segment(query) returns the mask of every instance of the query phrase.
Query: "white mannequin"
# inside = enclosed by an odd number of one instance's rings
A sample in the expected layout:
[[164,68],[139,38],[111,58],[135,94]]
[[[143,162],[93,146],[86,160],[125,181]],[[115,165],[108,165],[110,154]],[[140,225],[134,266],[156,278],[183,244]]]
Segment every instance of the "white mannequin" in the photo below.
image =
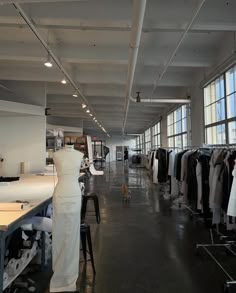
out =
[[79,273],[80,231],[81,194],[80,187],[78,181],[80,170],[81,162],[83,155],[81,152],[74,150],[73,145],[66,145],[65,149],[55,152],[53,157],[57,172],[58,180],[53,196],[53,217],[52,240],[53,264],[53,275],[50,284],[50,292],[72,292],[76,291],[76,283]]

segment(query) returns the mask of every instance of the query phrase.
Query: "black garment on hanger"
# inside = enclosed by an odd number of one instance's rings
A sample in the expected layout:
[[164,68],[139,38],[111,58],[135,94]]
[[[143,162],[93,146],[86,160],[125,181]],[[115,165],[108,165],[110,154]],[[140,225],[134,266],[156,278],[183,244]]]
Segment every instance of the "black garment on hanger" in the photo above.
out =
[[183,156],[187,150],[183,150],[185,151],[182,151],[177,154],[176,165],[176,179],[179,181],[181,181],[181,161]]
[[196,173],[197,159],[199,155],[197,151],[195,151],[195,152],[190,155],[189,154],[187,165],[187,171],[188,175],[187,179],[188,187],[187,196],[189,203],[191,206],[193,210],[197,210],[198,190],[197,177]]
[[204,152],[203,154],[202,152],[198,158],[199,163],[200,161],[202,172],[202,198],[203,214],[205,219],[209,218],[210,217],[209,198],[209,194],[210,190],[209,185],[209,180],[210,166],[209,164],[211,156],[210,152]]
[[167,176],[168,172],[167,167],[167,151],[165,149],[159,148],[156,153],[156,159],[158,159],[158,181],[159,183],[163,183],[167,181]]

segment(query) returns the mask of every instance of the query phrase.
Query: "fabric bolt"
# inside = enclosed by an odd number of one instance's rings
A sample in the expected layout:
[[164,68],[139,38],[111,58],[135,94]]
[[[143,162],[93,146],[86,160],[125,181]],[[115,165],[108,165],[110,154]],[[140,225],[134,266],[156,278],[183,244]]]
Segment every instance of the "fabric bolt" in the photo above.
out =
[[79,269],[80,225],[81,199],[81,192],[78,181],[80,170],[81,161],[83,156],[81,152],[74,150],[72,146],[66,146],[66,148],[55,153],[54,154],[54,161],[56,166],[58,177],[58,181],[53,196],[53,220],[52,235],[53,275],[50,282],[50,292],[76,291],[76,283],[79,273],[78,267]]
[[227,215],[230,216],[236,217],[236,161],[235,159],[235,164],[233,172],[233,182],[230,195],[229,202],[228,206]]

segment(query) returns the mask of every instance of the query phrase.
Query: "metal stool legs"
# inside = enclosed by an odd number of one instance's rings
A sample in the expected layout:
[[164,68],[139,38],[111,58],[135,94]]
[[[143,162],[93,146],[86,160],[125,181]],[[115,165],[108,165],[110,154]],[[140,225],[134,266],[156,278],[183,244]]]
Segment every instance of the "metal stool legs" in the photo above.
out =
[[87,243],[88,245],[88,250],[90,257],[91,262],[94,274],[96,274],[95,266],[94,261],[93,252],[91,236],[90,226],[86,223],[82,223],[80,228],[81,240],[83,255],[86,262],[87,260]]

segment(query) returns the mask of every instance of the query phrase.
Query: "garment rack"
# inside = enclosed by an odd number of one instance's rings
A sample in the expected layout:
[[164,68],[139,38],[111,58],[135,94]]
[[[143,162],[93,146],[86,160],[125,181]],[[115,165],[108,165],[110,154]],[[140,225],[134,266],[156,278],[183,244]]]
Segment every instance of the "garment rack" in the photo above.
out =
[[[218,266],[224,273],[228,278],[224,285],[224,292],[228,292],[231,293],[236,292],[233,290],[236,290],[236,281],[232,276],[217,259],[210,251],[209,248],[216,247],[223,247],[229,251],[232,255],[236,257],[236,252],[233,250],[232,249],[233,246],[235,246],[235,241],[226,241],[226,243],[218,243],[218,244],[214,242],[213,231],[214,230],[210,229],[210,233],[211,243],[205,244],[198,244],[196,245],[196,249],[197,253],[200,248],[202,248]],[[220,232],[219,236],[221,234]],[[223,233],[222,236],[223,238]]]
[[[205,251],[224,273],[227,277],[229,279],[225,282],[224,287],[224,292],[228,292],[231,293],[236,292],[236,279],[232,277],[232,276],[227,270],[217,259],[210,251],[209,248],[218,247],[222,247],[229,251],[232,255],[236,257],[236,252],[231,248],[236,246],[236,241],[232,241],[226,240],[225,243],[215,243],[213,233],[213,229],[210,229],[210,233],[211,243],[200,244],[196,244],[196,249],[197,251],[201,248]],[[236,144],[229,145],[227,144],[213,144],[209,145],[204,145],[204,148],[221,149],[228,149],[228,150],[236,148]],[[216,225],[216,229],[215,232],[219,235],[221,240],[228,238],[229,237],[225,235],[219,231],[219,225]]]

